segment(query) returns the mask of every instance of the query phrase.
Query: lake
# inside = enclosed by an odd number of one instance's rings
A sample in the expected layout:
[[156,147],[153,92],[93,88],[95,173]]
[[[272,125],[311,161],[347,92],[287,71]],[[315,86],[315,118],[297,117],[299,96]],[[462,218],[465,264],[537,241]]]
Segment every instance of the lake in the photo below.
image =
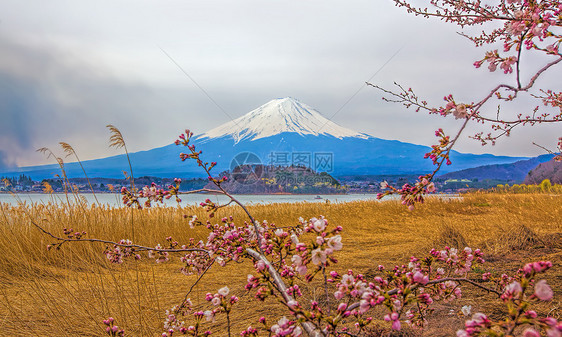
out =
[[[321,195],[319,200],[316,195],[236,195],[235,198],[244,204],[260,204],[283,203],[310,202],[333,202],[337,203],[364,200],[376,200],[376,194],[346,194],[344,195]],[[29,203],[67,202],[64,194],[52,194],[52,195],[37,193],[19,193],[15,196],[3,192],[0,196],[0,203],[6,203],[12,205],[17,205],[19,201]],[[225,195],[206,194],[191,194],[187,195],[181,195],[181,206],[198,204],[208,198],[214,202],[220,204],[230,201]],[[108,205],[113,207],[122,205],[120,194],[108,193],[99,193],[95,195],[101,204]],[[435,197],[446,199],[452,199],[461,198],[456,194],[436,194]],[[96,203],[93,194],[89,193],[80,194],[85,197],[89,203]],[[176,206],[177,204],[174,198],[165,201],[166,206]],[[383,200],[392,200],[399,199],[399,196],[387,196]],[[71,195],[69,195],[70,202],[75,198]]]

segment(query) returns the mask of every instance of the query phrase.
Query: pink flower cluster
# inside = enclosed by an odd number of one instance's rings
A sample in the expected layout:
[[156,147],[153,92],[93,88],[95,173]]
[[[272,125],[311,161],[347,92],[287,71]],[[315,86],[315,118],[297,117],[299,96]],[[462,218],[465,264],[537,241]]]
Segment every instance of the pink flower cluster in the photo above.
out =
[[424,158],[430,158],[435,166],[440,164],[440,160],[446,160],[447,165],[451,165],[451,161],[449,159],[447,150],[450,144],[450,137],[445,134],[442,128],[435,131],[435,136],[439,138],[439,144],[430,146],[433,148],[431,152],[425,154]]
[[438,112],[443,116],[445,116],[452,113],[455,119],[465,119],[470,116],[469,110],[473,105],[467,105],[463,103],[456,103],[453,99],[452,95],[447,96],[443,98],[448,103],[443,107],[439,108]]
[[133,191],[129,191],[124,185],[121,189],[122,199],[123,203],[129,207],[136,205],[138,209],[142,208],[140,203],[139,198],[145,198],[144,207],[151,207],[153,202],[163,203],[164,199],[169,199],[173,196],[175,196],[177,203],[181,202],[181,199],[179,197],[179,190],[182,179],[176,178],[174,180],[174,184],[169,185],[167,190],[160,187],[153,182],[150,186],[144,186],[136,195]]
[[485,262],[483,258],[483,253],[478,249],[473,251],[470,247],[465,247],[462,251],[452,248],[446,246],[444,250],[439,251],[433,250],[430,252],[438,261],[443,261],[453,270],[454,274],[465,274],[469,272],[474,262],[481,264]]
[[76,231],[76,232],[71,228],[69,229],[65,228],[64,227],[63,232],[69,239],[80,239],[87,234],[85,231],[80,232]]
[[517,58],[514,56],[509,56],[503,58],[499,56],[498,49],[487,53],[483,59],[475,62],[474,65],[477,69],[485,62],[489,62],[488,68],[490,72],[494,72],[498,66],[503,70],[505,74],[513,73],[513,65],[517,62]]
[[[372,317],[363,317],[370,309],[379,306],[387,307],[390,312],[385,318],[395,330],[401,328],[400,316],[404,313],[408,324],[422,326],[433,302],[440,299],[450,300],[461,296],[459,282],[450,279],[450,275],[467,274],[474,262],[483,263],[481,251],[466,248],[460,252],[453,248],[446,247],[443,251],[432,250],[429,257],[422,260],[412,257],[408,266],[397,266],[384,277],[376,276],[371,283],[361,274],[355,275],[351,270],[342,275],[334,271],[329,273],[328,283],[335,283],[336,290],[333,294],[337,316],[331,316],[314,301],[307,310],[298,298],[303,296],[298,287],[292,285],[286,292],[295,298],[285,303],[296,319],[304,317],[314,320],[326,321],[326,331],[335,331],[344,318],[353,318],[357,323],[356,327],[361,329],[371,322]],[[257,289],[256,297],[261,300],[269,296],[277,296],[266,285],[269,279],[268,270],[263,264],[256,263],[255,268],[262,276],[256,277],[252,275],[248,276],[247,290]],[[305,223],[305,231],[313,232],[326,229],[326,225],[316,217]],[[310,258],[306,259],[294,258],[292,267],[301,267],[323,261],[314,261]],[[295,274],[285,273],[291,283]],[[322,241],[317,238],[313,242],[317,244]],[[302,247],[303,243],[299,242],[295,245]],[[282,269],[290,266],[281,266]],[[386,272],[382,266],[381,271]],[[279,236],[284,236],[280,231]]]
[[[190,308],[183,308],[175,307],[166,311],[167,318],[164,322],[164,328],[167,330],[161,334],[161,337],[172,337],[177,332],[183,335],[198,336],[210,336],[212,332],[201,327],[202,323],[206,316],[206,312],[200,311],[195,311]],[[195,321],[193,325],[186,326],[185,322],[178,319],[178,316],[185,316],[190,312]],[[188,306],[191,306],[190,301]]]
[[[559,108],[562,115],[562,92],[555,92],[551,90],[546,90],[542,92],[547,95],[543,97],[542,96],[544,106],[550,106]],[[562,147],[559,142],[558,146],[559,150]]]
[[[155,250],[148,250],[148,258],[153,259],[155,259],[156,264],[157,263],[161,263],[169,261],[169,253],[165,251],[163,251],[164,248],[159,244],[155,245]],[[173,247],[170,248],[173,249]]]
[[224,308],[226,310],[229,306],[234,304],[238,302],[239,298],[235,296],[231,296],[229,299],[227,296],[230,292],[229,288],[226,286],[220,289],[219,289],[217,293],[213,295],[214,294],[208,293],[206,295],[206,300],[210,302],[215,306],[220,306]]
[[295,321],[291,321],[284,316],[268,330],[273,334],[272,337],[279,337],[286,336],[297,337],[302,335],[302,329],[297,325]]
[[240,335],[246,337],[254,337],[258,336],[258,330],[254,328],[251,326],[249,326],[249,327],[241,332]]
[[[184,335],[197,336],[207,336],[212,333],[203,327],[204,322],[215,322],[215,317],[220,313],[224,313],[228,316],[232,310],[232,306],[239,301],[238,297],[234,296],[227,297],[230,291],[226,286],[217,291],[215,294],[207,293],[206,300],[212,303],[213,309],[202,311],[193,311],[191,299],[187,299],[183,306],[177,306],[166,312],[167,317],[163,324],[166,331],[162,333],[162,337],[172,337],[177,332]],[[187,316],[190,312],[195,321],[193,325],[187,326],[185,322],[179,319],[179,316]],[[251,327],[245,330],[245,336],[253,336],[253,330]]]
[[[494,72],[499,68],[506,74],[514,74],[509,79],[496,84],[490,84],[490,92],[480,99],[467,103],[455,102],[452,95],[445,96],[446,105],[437,108],[429,106],[427,101],[421,99],[409,88],[396,84],[399,90],[395,92],[369,83],[367,84],[389,94],[391,98],[382,97],[385,101],[399,103],[408,108],[413,107],[416,111],[425,110],[431,114],[452,115],[463,122],[455,137],[446,137],[440,129],[437,133],[439,144],[433,145],[430,153],[426,154],[426,158],[431,158],[437,167],[427,178],[430,182],[445,162],[450,165],[449,154],[468,123],[473,121],[489,125],[492,133],[478,132],[469,137],[480,141],[482,145],[495,144],[498,138],[510,135],[513,128],[525,125],[531,126],[545,122],[562,122],[562,110],[561,95],[548,90],[546,96],[542,97],[531,93],[531,89],[545,72],[550,71],[562,61],[562,56],[559,51],[562,40],[561,22],[562,6],[559,0],[532,1],[524,0],[508,0],[491,2],[475,1],[429,0],[431,6],[415,7],[410,0],[393,0],[397,6],[405,8],[407,12],[427,18],[436,17],[463,28],[484,25],[484,29],[463,29],[462,35],[470,40],[478,47],[488,44],[501,44],[504,50],[493,49],[486,52],[483,58],[474,62],[474,67],[479,68],[486,64],[489,71]],[[493,104],[488,107],[494,98],[505,101],[511,101],[522,95],[530,95],[532,99],[543,99],[544,106],[561,107],[561,114],[552,114],[548,112],[538,113],[539,107],[533,103],[529,104],[528,114],[506,112],[500,105]],[[423,197],[408,196],[405,204],[411,209],[415,203],[423,201]],[[547,56],[542,58],[528,57],[522,53],[526,50]],[[404,193],[396,188],[385,192],[381,196]],[[522,60],[540,60],[528,62],[531,67],[526,67]],[[557,155],[556,159],[562,161],[562,155]],[[514,116],[505,117],[506,113]],[[473,35],[470,31],[479,32]],[[382,188],[388,188],[385,183]],[[518,110],[525,109],[519,106]]]
[[136,259],[140,259],[141,257],[138,253],[137,255],[135,248],[131,246],[132,242],[127,239],[123,239],[119,241],[119,245],[114,245],[111,250],[108,246],[104,252],[107,258],[111,263],[115,263],[119,264],[123,263],[123,259],[129,257],[133,257]]
[[[434,183],[429,180],[431,178],[430,174],[425,176],[420,176],[417,181],[413,186],[409,184],[404,184],[400,190],[389,185],[386,181],[381,183],[381,188],[385,189],[388,188],[389,190],[382,193],[377,193],[377,199],[380,199],[387,195],[392,194],[400,194],[402,204],[407,206],[410,211],[414,211],[414,206],[416,202],[420,203],[424,203],[424,195],[426,194],[435,192],[436,190]],[[431,156],[428,153],[427,156]]]
[[129,190],[124,186],[123,186],[120,191],[120,192],[122,196],[122,202],[128,207],[132,207],[134,204],[137,208],[141,209],[142,207],[140,203],[137,195]]
[[110,317],[106,318],[108,319],[103,320],[103,324],[107,326],[105,332],[110,336],[120,336],[118,337],[124,336],[125,332],[122,328],[121,330],[117,325],[114,325],[114,318]]
[[[519,270],[517,275],[510,277],[505,274],[501,276],[497,282],[500,288],[501,294],[500,298],[506,303],[508,313],[506,318],[498,321],[492,321],[484,313],[475,313],[471,320],[465,321],[465,329],[457,331],[457,337],[463,337],[487,335],[493,331],[502,331],[509,335],[518,327],[526,327],[523,331],[523,336],[528,337],[536,337],[541,336],[540,329],[545,330],[548,337],[558,337],[562,336],[562,323],[551,317],[539,318],[537,313],[533,310],[528,309],[533,300],[546,301],[550,301],[553,297],[553,291],[545,280],[536,281],[534,277],[552,267],[552,263],[548,261],[539,261],[537,262],[529,263]],[[533,293],[528,296],[527,291],[533,283],[534,285]]]

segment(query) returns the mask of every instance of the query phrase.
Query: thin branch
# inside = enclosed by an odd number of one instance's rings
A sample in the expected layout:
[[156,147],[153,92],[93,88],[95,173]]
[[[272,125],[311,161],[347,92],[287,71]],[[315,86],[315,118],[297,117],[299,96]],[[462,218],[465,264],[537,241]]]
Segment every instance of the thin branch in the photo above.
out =
[[215,259],[213,259],[208,265],[203,272],[199,275],[197,279],[191,286],[185,295],[184,299],[178,309],[178,312],[186,306],[188,299],[188,297],[195,287],[215,262]]
[[[219,188],[218,192],[228,197],[232,201],[239,205],[248,216],[254,228],[258,243],[258,247],[262,255],[265,255],[263,249],[262,245],[263,239],[256,221],[244,204],[243,204],[234,197],[223,188],[220,182],[214,179],[210,171],[214,165],[208,166],[208,163],[205,163],[199,158],[200,152],[196,152],[194,146],[188,146],[190,138],[192,134],[189,130],[186,130],[186,137],[183,143],[191,152],[191,158],[195,158],[199,166],[203,168],[207,175],[210,180]],[[176,144],[181,144],[177,140]]]
[[60,247],[63,243],[70,242],[93,242],[109,244],[126,248],[133,248],[137,249],[141,251],[146,251],[151,250],[157,252],[167,252],[171,253],[178,252],[191,252],[196,251],[205,253],[210,256],[211,252],[207,250],[199,248],[192,248],[170,249],[162,249],[151,247],[133,244],[125,244],[109,240],[97,239],[77,239],[63,238],[55,235],[45,229],[41,226],[36,223],[26,211],[26,215],[30,218],[30,223],[42,232],[47,235],[54,239],[60,241],[57,243]]
[[532,77],[527,86],[521,89],[523,91],[525,91],[532,87],[537,79],[539,78],[539,76],[551,67],[561,62],[562,61],[562,57],[561,55],[558,59],[549,63],[542,68]]

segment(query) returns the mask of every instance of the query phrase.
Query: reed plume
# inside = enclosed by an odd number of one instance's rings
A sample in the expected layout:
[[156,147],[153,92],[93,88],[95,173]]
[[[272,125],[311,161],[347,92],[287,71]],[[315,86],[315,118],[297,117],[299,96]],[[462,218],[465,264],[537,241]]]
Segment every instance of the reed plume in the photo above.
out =
[[126,145],[122,134],[118,128],[110,124],[105,127],[109,128],[111,134],[110,139],[110,147],[123,148],[126,150]]
[[118,128],[110,124],[105,127],[109,128],[111,134],[110,139],[110,143],[109,147],[123,148],[126,154],[130,170],[131,182],[132,190],[135,190],[134,182],[134,178],[132,166],[129,154],[122,134]]
[[64,167],[64,162],[62,158],[56,156],[50,149],[46,147],[43,147],[38,149],[35,151],[47,155],[47,158],[54,157],[57,162],[60,168],[63,175],[63,183],[64,191],[67,202],[70,208],[70,202],[68,196],[68,188],[70,185],[70,183],[66,174],[66,171]]
[[91,191],[95,199],[97,204],[100,205],[90,180],[76,152],[71,145],[65,142],[61,142],[58,144],[60,144],[63,150],[66,154],[66,157],[73,155],[76,159],[80,166],[86,178]]
[[[110,139],[110,147],[123,148],[125,152],[129,165],[130,171],[131,189],[134,194],[136,191],[134,183],[134,178],[132,166],[129,154],[122,134],[118,128],[110,124],[106,126],[109,128],[111,134]],[[136,280],[137,290],[137,295],[139,299],[140,299],[141,293],[140,288],[141,290],[140,282],[138,264],[135,267]],[[131,233],[133,241],[135,240],[135,236],[134,213],[133,208],[131,208]],[[143,319],[140,300],[139,300],[138,304],[139,320],[139,325],[142,333],[143,327]]]

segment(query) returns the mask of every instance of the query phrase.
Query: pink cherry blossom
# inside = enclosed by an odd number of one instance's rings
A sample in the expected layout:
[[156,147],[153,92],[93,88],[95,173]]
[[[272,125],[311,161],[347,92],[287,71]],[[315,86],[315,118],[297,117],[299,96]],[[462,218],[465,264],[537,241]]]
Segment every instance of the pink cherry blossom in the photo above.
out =
[[292,309],[296,309],[299,305],[299,303],[295,300],[291,300],[287,302],[287,306]]
[[543,301],[548,301],[552,299],[553,297],[553,292],[549,285],[547,284],[546,280],[539,280],[535,285],[535,295],[536,297]]
[[338,300],[339,300],[344,297],[344,292],[343,292],[339,290],[334,293],[334,297]]
[[302,257],[298,255],[293,255],[292,259],[291,259],[294,265],[297,266],[297,267],[302,265]]
[[436,191],[436,190],[435,186],[433,182],[432,182],[427,185],[427,191],[428,193],[432,193]]
[[334,250],[334,251],[338,251],[342,249],[343,246],[341,241],[342,239],[341,235],[337,235],[332,237],[328,240],[328,247]]
[[470,337],[470,336],[467,332],[466,330],[459,330],[456,332],[456,336],[459,337]]
[[320,219],[313,218],[311,221],[313,225],[314,230],[317,232],[323,232],[326,227],[326,220],[322,218]]
[[424,285],[428,283],[429,279],[429,277],[425,275],[420,271],[416,271],[413,276],[413,278],[414,282],[419,283]]
[[229,292],[229,288],[226,286],[218,290],[218,294],[224,297],[226,297],[227,296]]
[[307,273],[307,266],[305,265],[301,265],[296,268],[296,270],[299,274],[304,275]]
[[465,118],[468,116],[467,110],[467,106],[464,104],[457,104],[453,112],[453,116],[454,115],[456,119],[460,119]]
[[523,337],[540,337],[540,333],[535,330],[536,329],[530,328],[528,328],[523,331]]
[[505,289],[504,294],[511,297],[515,297],[519,295],[521,293],[522,289],[520,282],[514,281],[508,285]]
[[311,252],[311,257],[312,263],[317,264],[315,265],[325,264],[327,256],[325,250],[324,252],[321,248],[317,248]]

